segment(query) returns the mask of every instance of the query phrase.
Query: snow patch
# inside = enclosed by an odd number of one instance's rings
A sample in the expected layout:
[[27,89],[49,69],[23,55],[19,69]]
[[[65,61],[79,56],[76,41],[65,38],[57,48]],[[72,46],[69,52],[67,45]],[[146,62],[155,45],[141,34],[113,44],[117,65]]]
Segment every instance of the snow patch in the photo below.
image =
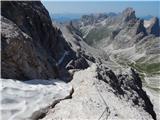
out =
[[63,61],[65,57],[65,56],[69,55],[69,51],[65,51],[61,58],[59,60],[57,64],[57,66],[61,64]]
[[34,117],[36,112],[37,116],[38,114],[47,112],[47,108],[51,105],[57,100],[61,100],[70,95],[72,88],[71,86],[59,80],[35,80],[23,81],[25,82],[9,79],[1,79],[2,83],[2,86],[0,90],[1,94],[1,100],[0,98],[1,103],[0,110],[2,114],[2,119],[5,120],[28,120],[32,119],[33,115]]
[[106,24],[107,19],[106,19],[102,21],[101,24],[103,26],[107,25]]
[[144,27],[147,28],[151,25],[151,20],[144,20]]

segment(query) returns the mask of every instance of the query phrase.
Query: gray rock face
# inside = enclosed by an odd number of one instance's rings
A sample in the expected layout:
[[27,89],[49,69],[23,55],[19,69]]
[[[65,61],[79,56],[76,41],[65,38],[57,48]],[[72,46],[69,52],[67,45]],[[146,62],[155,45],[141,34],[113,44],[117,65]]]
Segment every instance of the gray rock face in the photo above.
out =
[[93,14],[87,15],[83,15],[81,19],[84,25],[87,25],[96,23],[105,19],[109,16],[108,15],[104,13],[105,14],[100,14],[102,13],[98,14]]
[[71,60],[66,67],[68,70],[71,69],[84,69],[88,67],[89,67],[89,65],[85,59],[86,58],[81,57],[75,60]]
[[33,43],[33,39],[25,33],[19,29],[19,27],[15,24],[9,20],[3,17],[1,17],[2,27],[2,34],[1,32],[2,38],[2,78],[7,78],[18,79],[22,80],[26,79],[45,78],[45,79],[57,77],[58,73],[55,60],[47,54],[45,50],[41,47],[41,51],[38,51],[34,44]]
[[13,2],[6,1],[8,2],[3,1],[2,4],[2,34],[2,78],[27,79],[41,78],[44,79],[54,78],[62,75],[58,71],[59,68],[56,65],[63,56],[66,51],[72,55],[72,57],[66,61],[66,63],[76,56],[64,39],[60,30],[54,27],[52,27],[52,23],[48,12],[41,3],[37,1],[35,2],[24,2],[18,1],[20,2],[12,1]]
[[74,92],[72,95],[72,99],[70,99],[62,101],[58,104],[46,114],[46,116],[41,120],[56,119],[75,119],[79,120],[84,119],[90,120],[95,119],[112,119],[116,120],[123,119],[133,119],[144,120],[142,119],[149,120],[154,119],[156,120],[156,116],[154,110],[153,112],[153,107],[145,92],[142,89],[140,84],[135,81],[137,81],[141,82],[135,77],[138,77],[135,72],[131,72],[131,74],[129,75],[122,74],[117,77],[112,70],[110,70],[102,65],[102,66],[97,64],[97,67],[94,65],[84,70],[79,71],[74,74],[73,79],[70,84],[74,87]]
[[123,21],[127,22],[131,20],[136,19],[135,10],[134,12],[133,8],[127,8],[122,12],[123,16]]
[[142,20],[138,20],[136,28],[138,28],[136,30],[136,34],[142,33],[144,36],[147,35],[146,29],[145,29],[144,25],[144,21]]
[[152,19],[150,24],[149,27],[146,28],[144,25],[144,20],[142,20],[136,17],[135,10],[134,12],[133,8],[126,8],[122,13],[118,14],[115,16],[109,16],[102,20],[100,18],[98,22],[97,23],[87,24],[83,24],[85,23],[85,19],[80,19],[78,23],[74,22],[77,24],[79,23],[80,28],[73,24],[78,29],[82,32],[82,36],[83,36],[85,41],[90,45],[94,46],[95,47],[104,46],[104,48],[112,43],[113,43],[114,49],[126,48],[130,47],[134,45],[142,39],[147,36],[152,35],[158,36],[159,34],[159,25],[158,18],[156,18]]
[[[158,59],[160,58],[159,53],[160,55],[159,48],[159,37],[160,29],[159,22],[158,18],[154,18],[150,20],[145,20],[137,18],[133,9],[129,8],[127,8],[127,9],[113,17],[108,17],[104,20],[94,24],[90,25],[83,26],[83,25],[79,28],[77,27],[81,32],[83,37],[86,42],[87,43],[92,46],[99,49],[102,49],[112,56],[116,56],[115,59],[119,63],[126,66],[130,65],[130,63],[137,64],[141,66],[141,69],[145,69],[146,74],[147,74],[155,76],[151,73],[155,73],[159,74],[159,67],[155,68],[154,70],[150,70],[149,66],[154,66],[155,64],[159,65],[159,61]],[[83,24],[84,23],[79,20],[79,23]],[[144,64],[149,67],[144,68]]]
[[148,33],[151,34],[156,35],[154,36],[159,36],[160,34],[159,20],[157,17],[155,17],[151,19],[150,22],[151,22],[148,28],[147,29]]
[[47,50],[47,52],[51,54],[56,60],[58,60],[65,50],[69,50],[69,48],[65,42],[64,38],[62,36],[61,31],[54,27],[52,27],[52,23],[48,12],[42,4],[43,3],[39,2],[35,1],[37,2],[2,2],[2,16],[3,16],[12,21],[24,32],[31,37],[32,37],[34,44],[38,47],[42,46],[43,47]]
[[[153,109],[153,106],[144,90],[143,92],[142,86],[142,82],[138,74],[135,70],[131,68],[131,70],[127,73],[129,74],[120,74],[116,76],[114,72],[105,67],[100,65],[98,71],[97,70],[98,76],[98,78],[111,85],[112,87],[115,91],[114,93],[117,95],[121,95],[125,96],[125,93],[128,97],[128,99],[132,98],[131,96],[133,95],[134,97],[135,93],[133,92],[136,92],[136,95],[132,100],[135,105],[143,106],[144,110],[145,110],[152,115],[153,119],[156,119],[156,115]],[[107,81],[106,77],[109,77],[109,81]],[[130,95],[127,93],[129,90],[130,94]],[[142,102],[143,101],[145,102]]]

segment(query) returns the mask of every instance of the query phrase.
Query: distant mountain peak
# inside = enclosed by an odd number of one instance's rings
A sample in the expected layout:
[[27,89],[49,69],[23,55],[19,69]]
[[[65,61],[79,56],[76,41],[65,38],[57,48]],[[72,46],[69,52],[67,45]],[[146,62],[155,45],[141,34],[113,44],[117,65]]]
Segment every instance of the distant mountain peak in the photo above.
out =
[[132,19],[136,19],[135,10],[134,9],[129,7],[130,8],[126,8],[122,13],[122,14],[124,18],[123,20],[127,22],[128,21]]
[[141,19],[137,21],[137,28],[136,26],[137,30],[136,28],[136,34],[143,33],[145,35],[147,35],[146,28],[145,30],[144,24],[144,20]]
[[85,25],[97,23],[97,22],[102,21],[108,17],[109,16],[105,13],[95,13],[97,14],[83,15],[81,18]]
[[107,15],[112,17],[117,15],[117,14],[113,12],[109,12]]
[[160,31],[158,30],[160,30],[159,23],[159,19],[157,17],[153,17],[150,21],[150,24],[147,31],[148,31],[148,33],[156,35],[154,36],[159,36],[160,35]]
[[123,11],[123,14],[130,14],[135,13],[135,10],[132,8],[129,7],[127,8]]

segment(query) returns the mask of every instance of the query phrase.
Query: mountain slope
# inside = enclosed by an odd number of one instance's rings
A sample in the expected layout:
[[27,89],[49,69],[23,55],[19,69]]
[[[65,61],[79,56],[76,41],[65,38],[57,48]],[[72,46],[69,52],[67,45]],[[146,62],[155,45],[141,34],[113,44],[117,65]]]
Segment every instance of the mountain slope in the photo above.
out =
[[[159,65],[160,53],[159,49],[160,44],[159,39],[160,29],[159,22],[158,18],[154,17],[151,20],[145,21],[136,17],[135,11],[131,8],[126,8],[123,12],[112,17],[108,17],[102,20],[100,18],[99,22],[87,24],[87,25],[84,24],[85,20],[83,18],[73,24],[75,28],[77,28],[82,34],[82,36],[87,43],[92,46],[99,49],[99,48],[107,52],[111,59],[115,61],[125,67],[130,66],[134,67],[135,68],[139,71],[146,73],[149,77],[155,74],[159,74],[160,69]],[[78,28],[75,24],[79,23]]]
[[67,64],[71,59],[76,58],[75,54],[70,48],[63,37],[61,31],[54,27],[52,27],[52,23],[48,12],[40,2],[7,2],[3,1],[2,4],[2,34],[1,32],[2,38],[2,78],[23,79],[21,80],[39,78],[44,79],[55,78],[63,75],[63,72],[66,73],[64,67],[65,66],[57,66],[58,61],[62,58],[64,53],[68,52],[71,57],[65,61]]

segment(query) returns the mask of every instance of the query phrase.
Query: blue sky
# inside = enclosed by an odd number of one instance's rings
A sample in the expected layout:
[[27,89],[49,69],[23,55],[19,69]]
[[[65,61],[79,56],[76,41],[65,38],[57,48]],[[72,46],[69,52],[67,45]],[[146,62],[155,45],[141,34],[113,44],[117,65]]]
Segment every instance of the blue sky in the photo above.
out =
[[85,14],[92,13],[102,13],[106,12],[106,13],[110,12],[114,12],[118,13],[124,10],[125,8],[130,7],[134,8],[137,16],[144,16],[149,15],[156,16],[160,16],[160,1],[129,1],[131,2],[123,1],[103,1],[99,2],[95,1],[90,2],[80,1],[75,2],[76,0],[75,1],[65,2],[65,0],[63,1],[42,1],[42,2],[46,8],[47,8],[49,12],[53,14],[62,13],[81,13]]

